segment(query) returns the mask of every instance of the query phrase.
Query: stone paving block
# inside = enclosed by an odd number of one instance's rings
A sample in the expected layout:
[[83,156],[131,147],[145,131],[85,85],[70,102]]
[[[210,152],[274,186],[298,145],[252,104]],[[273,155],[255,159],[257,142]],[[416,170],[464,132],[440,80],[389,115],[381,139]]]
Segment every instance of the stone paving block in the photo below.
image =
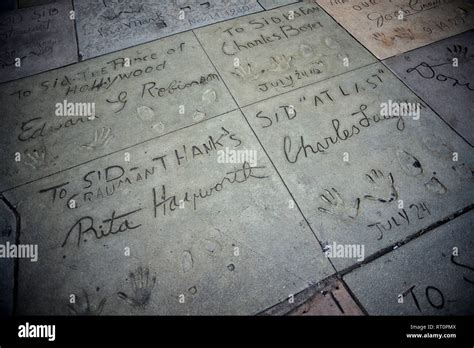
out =
[[58,3],[1,13],[0,18],[0,82],[7,81],[27,76],[77,62],[77,50],[74,26],[74,21],[70,19],[70,13],[72,6],[70,1],[63,1]]
[[367,1],[353,0],[316,0],[319,4],[367,48],[381,60],[428,44],[463,32],[470,29],[474,28],[474,5],[471,1],[459,0],[445,1],[415,0]]
[[474,147],[474,101],[472,97],[474,89],[473,79],[474,75],[474,30],[459,35],[425,47],[414,50],[399,56],[388,59],[383,62],[441,116],[451,126]]
[[390,114],[384,115],[382,105],[409,103],[415,108],[421,101],[381,63],[377,63],[267,100],[247,107],[243,111],[299,206],[321,242],[326,243],[327,252],[338,271],[356,263],[383,248],[388,247],[427,226],[473,203],[472,184],[473,180],[474,154],[472,148],[427,107],[420,104],[420,116],[396,116],[393,109]]
[[352,38],[316,4],[294,4],[263,13],[256,14],[195,30],[197,36],[239,105],[243,106],[356,68],[374,62],[375,58]]
[[363,315],[362,311],[358,306],[340,281],[335,281],[327,287],[300,306],[291,311],[288,315],[295,316],[304,316],[327,315],[337,316],[340,315]]
[[[16,81],[0,86],[0,102],[4,110],[5,121],[0,131],[0,146],[5,165],[0,167],[0,190],[33,180],[124,148],[229,111],[237,107],[191,31],[152,43],[147,44],[22,80]],[[68,116],[71,110],[74,116]]]
[[348,292],[345,286],[340,280],[334,276],[326,279],[314,286],[308,288],[297,294],[293,294],[284,301],[275,305],[259,314],[266,315],[279,316],[283,315],[302,316],[331,315],[329,316],[350,315],[364,315],[363,311],[359,307]]
[[267,10],[286,5],[291,4],[297,2],[302,2],[302,0],[258,0],[259,4],[265,9]]
[[[334,270],[323,253],[319,243],[299,212],[288,207],[289,194],[239,110],[223,115],[132,148],[127,153],[119,152],[4,193],[6,198],[17,210],[22,219],[21,244],[38,245],[38,261],[20,260],[18,284],[18,314],[68,314],[69,306],[72,314],[149,314],[255,314],[329,276]],[[77,296],[76,304],[68,306],[71,293]],[[134,292],[134,282],[143,287]],[[91,306],[85,303],[86,295]]]
[[77,25],[80,59],[86,59],[108,53],[167,36],[195,28],[251,13],[262,11],[262,7],[254,0],[174,0],[170,1],[136,0],[121,2],[109,0],[100,1],[92,0],[73,0],[77,14]]
[[474,315],[474,236],[471,229],[474,224],[474,212],[471,211],[415,239],[395,250],[347,274],[344,278],[350,288],[368,312],[373,315]]

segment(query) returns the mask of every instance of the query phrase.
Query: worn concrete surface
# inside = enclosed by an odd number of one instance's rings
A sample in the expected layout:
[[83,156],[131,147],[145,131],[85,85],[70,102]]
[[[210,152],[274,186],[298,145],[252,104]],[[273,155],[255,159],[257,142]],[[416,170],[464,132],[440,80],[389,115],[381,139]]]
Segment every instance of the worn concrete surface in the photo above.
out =
[[[14,276],[16,259],[12,258],[8,258],[0,254],[0,271],[1,275],[0,280],[0,316],[13,315]],[[0,196],[0,245],[3,246],[16,244],[19,231],[19,216],[15,214],[14,208],[9,203],[1,194]]]
[[315,4],[305,4],[301,3],[283,7],[260,14],[256,14],[195,30],[197,36],[240,106],[246,105],[359,67],[374,62],[374,58]]
[[474,145],[474,48],[474,31],[469,31],[432,45],[411,51],[402,55],[385,60],[384,64],[397,74],[403,81],[423,99],[452,127],[472,145]]
[[[0,190],[33,180],[181,128],[237,108],[230,95],[192,33],[188,32],[155,42],[147,44],[33,77],[27,80],[21,80],[0,86],[0,99],[6,123],[0,130],[1,155],[8,160],[9,164],[0,168]],[[74,116],[70,117],[56,115],[56,104],[65,102],[95,104],[95,118]]]
[[370,315],[472,315],[474,311],[474,280],[473,276],[474,244],[474,236],[471,231],[474,223],[474,212],[469,212],[433,230],[370,263],[346,275],[344,279],[363,305]]
[[18,0],[18,8],[25,8],[30,7],[43,5],[53,3],[59,1],[65,1],[63,0]]
[[[474,154],[470,146],[454,132],[427,107],[422,107],[418,121],[411,117],[380,117],[382,103],[406,101],[412,103],[421,101],[408,89],[380,62],[247,107],[243,111],[299,206],[322,242],[363,247],[366,257],[473,203],[472,184],[472,169],[474,165]],[[340,270],[362,260],[362,257],[335,257],[332,262]]]
[[74,26],[74,21],[69,18],[72,7],[71,1],[63,1],[58,3],[1,13],[0,18],[0,82],[16,79],[77,62],[77,50]]
[[[107,300],[100,314],[255,314],[330,275],[333,271],[319,244],[298,210],[289,208],[290,196],[239,111],[230,113],[129,150],[130,162],[125,161],[125,153],[121,152],[5,193],[10,202],[14,202],[23,218],[22,243],[39,244],[39,261],[35,263],[21,260],[19,270],[19,314],[68,314],[68,301],[71,293],[84,298],[83,291],[88,294],[92,306],[98,304],[103,299]],[[218,150],[254,151],[257,157],[246,163],[220,163]],[[146,294],[132,292],[131,277],[130,272],[140,268],[149,270],[148,286],[143,290]],[[44,219],[44,211],[50,211],[50,219]],[[179,303],[181,293],[185,295],[185,303]],[[130,256],[125,256],[126,248],[130,250]]]
[[[282,6],[287,5],[298,2],[303,2],[303,0],[258,0],[259,4],[265,9],[267,10],[274,9],[274,8]],[[307,4],[310,1],[306,1]]]
[[402,0],[380,1],[376,2],[352,0],[348,1],[326,0],[315,0],[356,38],[375,55],[380,59],[384,59],[466,31],[474,28],[474,3],[465,0],[443,1],[422,1]]
[[74,0],[75,9],[77,13],[77,27],[80,57],[86,59],[125,48],[198,27],[251,13],[257,12],[262,10],[261,6],[254,0],[229,0],[223,1],[211,0],[207,1],[201,0],[178,0],[158,2],[151,0],[135,0],[123,2],[117,2],[110,0],[101,1],[91,0]]

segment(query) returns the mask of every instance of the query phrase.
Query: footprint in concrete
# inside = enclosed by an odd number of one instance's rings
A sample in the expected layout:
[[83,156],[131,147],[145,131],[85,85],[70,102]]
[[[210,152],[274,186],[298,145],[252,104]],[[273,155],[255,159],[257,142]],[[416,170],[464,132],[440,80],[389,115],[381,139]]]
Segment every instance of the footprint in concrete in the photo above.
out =
[[189,251],[184,251],[182,255],[182,267],[183,273],[186,273],[190,271],[193,267],[194,263],[192,255]]
[[149,125],[151,129],[152,129],[157,132],[163,132],[165,128],[164,124],[161,122],[156,122],[157,115],[155,113],[153,109],[147,106],[139,106],[137,109],[137,118],[147,125]]
[[219,242],[216,241],[212,239],[206,239],[204,242],[206,252],[210,255],[213,256],[217,255],[222,249],[222,247]]
[[137,116],[140,120],[145,122],[149,122],[155,118],[155,115],[154,110],[147,106],[139,106],[137,109]]
[[300,55],[304,58],[309,58],[313,56],[314,55],[314,51],[312,47],[312,46],[305,44],[301,44],[299,47],[299,51]]
[[158,132],[163,132],[165,128],[164,124],[161,122],[159,122],[154,124],[150,127],[154,130]]
[[203,102],[207,104],[211,104],[215,102],[217,99],[217,93],[214,89],[210,88],[208,88],[202,93],[202,97],[201,98]]
[[409,153],[401,149],[397,149],[396,153],[398,161],[403,171],[409,176],[417,176],[423,173],[423,169],[421,164],[417,158]]
[[196,110],[193,115],[193,120],[196,122],[198,122],[205,118],[206,114],[205,113],[198,110]]
[[342,52],[344,53],[338,53],[337,55],[337,59],[341,61],[349,63],[349,57],[346,53]]
[[443,140],[437,136],[433,134],[428,134],[430,135],[425,135],[422,139],[423,144],[433,153],[437,155],[442,158],[447,158],[452,157],[454,151],[451,145]]
[[328,48],[336,50],[340,48],[340,44],[335,40],[330,37],[326,37],[324,40],[324,43]]
[[447,189],[434,175],[428,182],[424,184],[425,188],[429,191],[436,194],[440,194],[441,195],[446,193],[447,191]]

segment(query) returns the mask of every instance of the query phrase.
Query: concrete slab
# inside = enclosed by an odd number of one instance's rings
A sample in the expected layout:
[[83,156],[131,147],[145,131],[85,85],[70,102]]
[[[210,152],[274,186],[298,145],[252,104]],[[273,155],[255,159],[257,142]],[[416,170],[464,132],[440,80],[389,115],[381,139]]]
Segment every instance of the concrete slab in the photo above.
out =
[[265,9],[268,10],[272,9],[297,2],[302,2],[302,0],[258,0],[259,4]]
[[195,33],[240,106],[244,106],[257,101],[348,71],[375,61],[374,57],[370,54],[343,30],[340,26],[315,4],[294,4],[260,14],[252,15],[196,30]]
[[474,30],[459,35],[425,47],[411,51],[402,55],[388,59],[384,63],[441,116],[451,126],[474,147],[474,100],[472,96],[474,89]]
[[468,1],[461,0],[445,1],[413,1],[407,0],[375,1],[315,0],[359,41],[381,60],[428,44],[463,32],[470,29],[474,28],[474,4]]
[[[299,212],[288,207],[290,196],[240,112],[234,111],[130,149],[128,153],[120,152],[7,192],[4,196],[16,206],[22,220],[21,243],[38,244],[38,262],[20,260],[18,284],[18,314],[89,314],[123,315],[200,314],[255,314],[321,280],[334,272],[315,237]],[[76,295],[76,304],[70,304],[71,293]]]
[[24,8],[42,5],[53,3],[57,1],[65,1],[63,0],[18,0],[18,8]]
[[262,10],[256,0],[228,0],[224,1],[210,0],[178,0],[157,2],[153,0],[135,0],[123,2],[108,0],[103,1],[89,0],[74,0],[75,9],[77,13],[77,27],[80,57],[82,59],[87,59],[150,41],[184,31]]
[[74,21],[70,19],[70,13],[72,6],[70,1],[63,1],[58,3],[13,11],[0,14],[0,82],[16,79],[77,62],[77,51]]
[[9,258],[10,254],[8,250],[10,250],[10,245],[15,245],[17,241],[17,233],[19,229],[20,220],[14,207],[0,194],[0,271],[1,275],[0,280],[0,316],[7,316],[13,314],[14,288],[15,265],[16,261],[14,258]]
[[474,311],[474,279],[473,275],[474,245],[474,236],[472,232],[472,227],[474,223],[474,212],[471,211],[413,240],[397,249],[362,267],[346,275],[344,279],[368,312],[373,315],[472,315]]
[[[0,131],[0,142],[5,165],[0,167],[0,191],[56,172],[181,128],[229,111],[237,107],[192,32],[182,34],[106,56],[0,86],[0,102],[4,107],[5,122]],[[74,116],[69,116],[70,109]]]
[[419,103],[419,99],[381,63],[377,63],[247,107],[243,111],[302,211],[321,241],[327,243],[327,251],[338,271],[361,261],[366,257],[473,203],[472,184],[473,180],[474,154],[472,148],[427,107],[420,107],[420,116],[397,116],[393,113],[383,117],[382,105],[390,103]]

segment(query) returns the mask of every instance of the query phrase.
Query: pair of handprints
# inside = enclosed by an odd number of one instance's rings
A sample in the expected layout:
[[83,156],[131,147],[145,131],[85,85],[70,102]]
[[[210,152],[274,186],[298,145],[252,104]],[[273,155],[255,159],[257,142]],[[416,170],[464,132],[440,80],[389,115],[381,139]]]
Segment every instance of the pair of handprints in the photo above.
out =
[[[325,189],[323,194],[320,195],[320,199],[325,203],[325,206],[318,207],[318,211],[338,217],[345,221],[356,219],[359,213],[361,198],[356,198],[348,204],[346,199],[334,188],[329,189]],[[372,169],[368,174],[364,174],[366,179],[371,186],[372,192],[363,196],[363,199],[385,203],[390,203],[398,198],[398,193],[395,187],[394,181],[392,173],[385,175],[380,169]]]
[[[131,306],[135,308],[144,309],[151,299],[152,291],[156,283],[156,274],[150,275],[149,269],[147,268],[138,267],[135,271],[129,274],[132,290],[130,294],[123,292],[118,292],[117,296]],[[71,314],[80,315],[100,315],[106,303],[106,298],[102,299],[97,306],[94,306],[90,303],[89,296],[84,289],[82,292],[83,297],[77,297],[77,302],[73,304],[68,305]]]

